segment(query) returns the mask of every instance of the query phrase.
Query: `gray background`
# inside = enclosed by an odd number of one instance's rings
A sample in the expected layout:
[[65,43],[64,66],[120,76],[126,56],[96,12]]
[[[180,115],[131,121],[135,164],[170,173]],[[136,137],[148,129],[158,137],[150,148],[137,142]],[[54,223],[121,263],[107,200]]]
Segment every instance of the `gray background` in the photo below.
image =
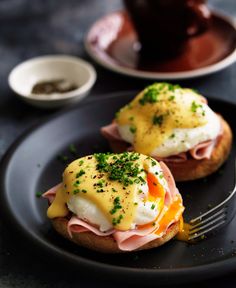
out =
[[[0,158],[4,154],[12,142],[24,131],[39,121],[57,112],[54,111],[44,111],[31,107],[17,99],[8,87],[7,78],[10,71],[15,65],[26,59],[39,55],[61,53],[76,55],[92,62],[84,51],[83,40],[84,36],[93,22],[103,15],[122,7],[121,0],[66,0],[0,0]],[[34,255],[34,250],[27,249],[23,240],[18,241],[13,228],[4,226],[0,217],[0,287],[95,287],[95,282],[90,278],[85,278],[81,275],[72,276],[65,267],[47,267],[47,260]],[[204,94],[236,102],[236,63],[223,71],[213,75],[193,80],[179,81],[180,84],[195,88]],[[99,97],[99,95],[115,91],[143,88],[150,81],[132,79],[109,72],[93,63],[98,73],[98,79],[89,97]],[[236,18],[236,0],[208,0],[209,5],[213,8],[219,10]],[[214,285],[224,285],[228,287],[235,287],[236,283],[233,276],[229,275],[211,282],[207,281],[196,286],[207,287]],[[103,282],[96,280],[96,286],[107,287],[116,287],[115,283],[106,283],[105,278]]]

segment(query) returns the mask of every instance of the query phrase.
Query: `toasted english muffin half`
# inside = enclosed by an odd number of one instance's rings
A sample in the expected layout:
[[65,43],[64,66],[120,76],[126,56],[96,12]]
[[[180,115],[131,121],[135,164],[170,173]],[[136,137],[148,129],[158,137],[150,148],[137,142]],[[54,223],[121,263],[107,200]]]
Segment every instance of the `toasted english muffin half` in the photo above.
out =
[[[72,231],[72,237],[69,235],[67,227],[68,223],[68,219],[65,217],[60,217],[51,219],[52,224],[55,230],[61,235],[65,238],[68,239],[78,245],[89,249],[104,253],[126,253],[130,251],[120,250],[115,239],[111,236],[99,236],[91,232],[73,233]],[[138,251],[145,250],[158,247],[162,245],[172,239],[179,232],[180,228],[180,220],[170,226],[167,231],[165,235],[160,238],[154,240],[142,246],[137,249],[131,251]]]

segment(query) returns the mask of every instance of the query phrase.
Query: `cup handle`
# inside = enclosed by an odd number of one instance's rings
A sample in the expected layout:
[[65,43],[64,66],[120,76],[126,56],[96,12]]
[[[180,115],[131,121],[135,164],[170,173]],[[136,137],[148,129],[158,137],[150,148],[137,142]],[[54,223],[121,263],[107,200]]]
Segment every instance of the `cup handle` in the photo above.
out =
[[190,11],[189,16],[190,14],[190,24],[187,30],[187,33],[189,37],[194,36],[201,34],[206,31],[209,25],[211,15],[210,11],[206,5],[204,4],[194,5],[194,1],[188,5]]

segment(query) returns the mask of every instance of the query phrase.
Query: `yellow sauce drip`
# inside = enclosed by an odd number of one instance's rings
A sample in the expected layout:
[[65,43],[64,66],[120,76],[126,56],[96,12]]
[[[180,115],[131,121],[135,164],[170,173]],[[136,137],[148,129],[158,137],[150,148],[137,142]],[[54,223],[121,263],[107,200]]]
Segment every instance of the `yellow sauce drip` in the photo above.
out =
[[183,216],[181,219],[181,221],[180,230],[176,236],[176,239],[180,241],[188,242],[189,240],[188,238],[190,226],[189,224],[184,222],[183,220]]
[[54,201],[52,202],[47,211],[47,215],[49,218],[64,217],[68,214],[69,211],[66,205],[67,202],[69,198],[69,195],[66,193],[65,192],[62,185],[61,184],[56,193],[56,195]]
[[[134,150],[140,153],[148,155],[157,147],[158,147],[167,139],[173,135],[173,129],[178,128],[193,128],[207,124],[203,105],[203,97],[190,89],[185,89],[165,83],[156,83],[143,90],[134,100],[119,111],[116,120],[119,126],[129,125],[131,131],[134,135]],[[150,100],[145,102],[145,95],[150,92],[151,93],[156,93],[157,96],[154,101]]]
[[[65,170],[63,174],[63,182],[56,194],[56,197],[48,210],[48,217],[51,218],[66,216],[69,212],[66,205],[70,197],[76,196],[88,199],[97,206],[107,219],[111,223],[121,215],[122,215],[121,223],[116,223],[115,229],[126,230],[130,229],[132,223],[133,223],[136,211],[137,205],[136,205],[138,190],[141,184],[137,185],[135,182],[126,186],[118,181],[109,179],[107,173],[99,172],[97,169],[98,162],[94,156],[87,156],[72,162]],[[147,182],[147,172],[152,165],[154,160],[149,157],[135,153],[139,156],[137,160],[134,160],[134,164],[142,171],[138,174]],[[115,213],[110,213],[114,207],[114,201],[118,196],[119,202],[122,208],[117,210]],[[165,194],[160,188],[155,192],[159,198],[164,198]],[[111,159],[115,154],[110,155],[107,161],[110,163],[115,160]],[[155,161],[155,165],[159,165],[159,163]]]
[[176,221],[176,222],[180,220],[180,230],[181,228],[182,214],[184,210],[184,208],[181,197],[177,196],[175,200],[173,201],[169,207],[165,207],[166,210],[165,210],[164,214],[160,220],[156,222],[149,223],[144,225],[139,225],[139,229],[145,229],[151,227],[153,224],[158,225],[158,229],[155,232],[155,234],[159,235],[166,231],[168,228],[171,222]]
[[181,216],[183,212],[184,208],[182,204],[182,200],[181,197],[177,197],[177,198],[168,208],[168,209],[165,214],[162,218],[159,223],[159,227],[157,231],[154,233],[159,234],[166,230],[171,222],[172,222],[174,218],[176,222],[177,221],[183,216]]

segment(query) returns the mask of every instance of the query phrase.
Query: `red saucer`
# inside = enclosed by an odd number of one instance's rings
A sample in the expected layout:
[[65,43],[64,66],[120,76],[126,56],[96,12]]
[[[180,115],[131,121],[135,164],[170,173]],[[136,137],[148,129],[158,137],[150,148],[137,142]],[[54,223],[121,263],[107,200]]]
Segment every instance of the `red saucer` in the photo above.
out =
[[121,11],[110,14],[97,21],[92,27],[87,35],[85,42],[86,49],[93,59],[105,67],[114,71],[124,74],[141,78],[164,79],[182,79],[191,78],[213,73],[222,69],[233,63],[236,59],[236,27],[231,18],[213,12],[211,25],[207,32],[199,36],[191,38],[188,42],[183,53],[176,58],[166,61],[153,61],[148,63],[141,58],[138,49],[138,44],[136,34],[132,25],[126,13]]

